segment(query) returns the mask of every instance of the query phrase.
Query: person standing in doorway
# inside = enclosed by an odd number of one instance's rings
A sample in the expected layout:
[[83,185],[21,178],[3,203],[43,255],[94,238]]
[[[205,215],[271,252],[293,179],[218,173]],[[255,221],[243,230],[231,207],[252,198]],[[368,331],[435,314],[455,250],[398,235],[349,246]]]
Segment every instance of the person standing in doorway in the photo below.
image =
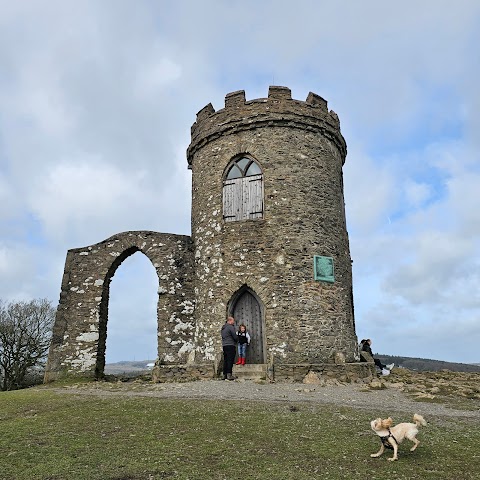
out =
[[235,356],[235,346],[238,340],[234,325],[235,321],[233,317],[228,317],[226,323],[222,326],[221,331],[222,343],[224,359],[223,374],[224,380],[236,380],[232,373]]
[[244,324],[241,324],[237,333],[238,341],[238,360],[235,365],[245,365],[247,348],[250,344],[250,336]]

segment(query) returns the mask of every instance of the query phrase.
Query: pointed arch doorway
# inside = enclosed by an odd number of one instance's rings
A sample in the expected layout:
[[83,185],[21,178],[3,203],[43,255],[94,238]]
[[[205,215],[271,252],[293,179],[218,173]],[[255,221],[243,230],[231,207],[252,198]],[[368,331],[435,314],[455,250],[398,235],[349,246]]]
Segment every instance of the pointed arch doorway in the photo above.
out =
[[237,329],[241,323],[246,325],[247,330],[251,338],[251,344],[247,351],[247,364],[265,364],[265,358],[264,326],[263,313],[263,306],[257,295],[249,287],[242,287],[232,298],[230,302],[229,314],[235,318],[235,324]]

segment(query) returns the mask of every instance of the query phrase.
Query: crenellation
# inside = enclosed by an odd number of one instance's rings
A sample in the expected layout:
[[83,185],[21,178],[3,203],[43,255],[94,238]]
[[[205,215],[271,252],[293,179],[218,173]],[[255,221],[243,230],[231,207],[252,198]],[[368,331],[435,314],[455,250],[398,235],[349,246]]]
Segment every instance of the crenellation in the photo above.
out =
[[225,109],[241,107],[245,105],[245,91],[243,90],[238,90],[240,91],[232,92],[230,93],[225,96]]
[[319,95],[312,92],[309,92],[308,97],[307,95],[306,103],[315,107],[319,107],[320,108],[326,113],[328,112],[327,103],[328,102]]
[[211,103],[210,103],[203,107],[197,114],[197,123],[199,123],[210,117],[211,115],[215,113],[215,109],[213,107]]
[[332,110],[330,110],[329,115],[329,116],[333,121],[338,128],[340,128],[340,121],[338,115]]
[[[208,144],[213,144],[215,139],[225,136],[236,136],[243,131],[254,130],[261,135],[266,127],[279,127],[309,131],[317,135],[322,135],[331,139],[342,156],[346,157],[346,144],[340,132],[338,117],[334,114],[328,112],[327,103],[322,97],[310,92],[306,101],[292,100],[290,88],[271,86],[267,98],[257,99],[245,101],[244,91],[233,92],[225,97],[225,108],[217,111],[209,104],[197,114],[197,119],[191,129],[192,142],[187,150],[188,165],[190,169],[196,151]],[[200,114],[205,109],[207,113],[202,114],[200,119]]]
[[275,101],[279,101],[292,100],[291,91],[289,88],[281,86],[270,86],[268,92],[268,99],[270,102]]

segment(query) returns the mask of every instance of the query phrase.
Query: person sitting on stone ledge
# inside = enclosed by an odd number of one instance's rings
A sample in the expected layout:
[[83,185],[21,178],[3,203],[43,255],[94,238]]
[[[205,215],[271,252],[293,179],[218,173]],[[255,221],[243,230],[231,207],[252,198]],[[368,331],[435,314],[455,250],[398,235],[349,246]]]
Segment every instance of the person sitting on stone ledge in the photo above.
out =
[[360,343],[360,360],[365,362],[368,361],[372,361],[368,357],[369,355],[375,364],[381,371],[382,375],[390,375],[390,370],[394,367],[394,363],[386,365],[382,364],[382,363],[379,359],[374,357],[371,349],[372,339],[363,339]]

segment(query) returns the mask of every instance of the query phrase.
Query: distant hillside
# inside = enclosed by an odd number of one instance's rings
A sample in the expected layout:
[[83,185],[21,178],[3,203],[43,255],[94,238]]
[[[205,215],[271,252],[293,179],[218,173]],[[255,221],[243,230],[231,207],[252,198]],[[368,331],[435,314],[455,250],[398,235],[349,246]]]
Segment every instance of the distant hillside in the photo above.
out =
[[150,370],[147,365],[155,362],[155,360],[143,360],[139,361],[122,361],[114,363],[110,363],[105,365],[104,373],[108,375],[115,375],[130,374],[134,373],[139,374],[146,372]]
[[435,360],[419,358],[406,357],[385,355],[381,354],[374,354],[378,358],[385,364],[395,363],[395,366],[398,366],[412,370],[421,371],[435,371],[444,370],[444,369],[456,372],[480,372],[480,364],[469,364],[457,363]]
[[[431,371],[448,370],[456,372],[480,372],[480,364],[465,364],[419,358],[392,356],[380,354],[374,354],[378,358],[385,364],[395,363],[395,366],[405,368],[416,371]],[[147,364],[156,362],[153,360],[142,360],[140,361],[122,361],[105,365],[105,374],[110,375],[128,375],[145,373],[149,371]]]

